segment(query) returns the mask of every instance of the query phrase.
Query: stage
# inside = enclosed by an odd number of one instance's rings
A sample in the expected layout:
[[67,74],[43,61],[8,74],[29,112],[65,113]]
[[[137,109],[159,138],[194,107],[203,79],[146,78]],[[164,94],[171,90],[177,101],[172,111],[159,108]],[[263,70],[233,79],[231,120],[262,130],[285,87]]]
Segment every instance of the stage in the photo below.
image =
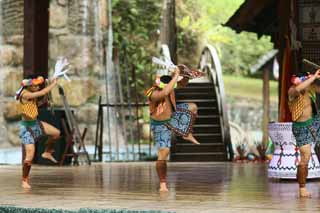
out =
[[28,191],[23,190],[20,186],[21,167],[17,165],[0,165],[0,198],[1,205],[5,205],[22,207],[75,209],[84,208],[101,208],[145,210],[158,210],[178,212],[270,212],[317,212],[320,207],[319,199],[320,195],[320,180],[309,182],[307,186],[313,194],[313,199],[298,199],[297,194],[298,184],[294,181],[274,181],[267,179],[267,164],[241,163],[169,163],[168,169],[169,173],[168,177],[170,192],[162,194],[158,192],[158,181],[153,162],[139,162],[137,163],[101,163],[90,166],[68,167],[59,167],[33,166],[31,173],[32,190]]

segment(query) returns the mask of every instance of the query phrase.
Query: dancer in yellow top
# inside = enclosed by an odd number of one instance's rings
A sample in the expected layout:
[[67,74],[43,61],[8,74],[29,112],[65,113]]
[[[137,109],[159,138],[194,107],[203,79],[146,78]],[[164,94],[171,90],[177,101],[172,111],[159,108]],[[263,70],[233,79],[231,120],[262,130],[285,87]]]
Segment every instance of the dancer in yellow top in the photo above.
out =
[[54,142],[60,137],[60,131],[53,126],[45,122],[37,120],[38,112],[38,98],[44,96],[50,92],[57,84],[57,78],[53,79],[51,83],[46,87],[40,90],[40,85],[44,83],[44,78],[40,76],[35,78],[31,75],[30,78],[22,81],[20,90],[16,93],[16,98],[19,102],[22,116],[22,119],[20,125],[20,137],[25,148],[25,157],[23,160],[22,183],[22,187],[26,189],[30,189],[31,187],[29,183],[29,175],[31,167],[32,162],[34,158],[35,150],[35,144],[41,135],[48,135],[48,140],[46,145],[45,152],[41,156],[52,161],[52,162],[57,163],[57,162],[52,155]]
[[316,93],[320,94],[320,70],[317,70],[314,75],[310,75],[306,77],[303,81],[296,81],[297,77],[293,77],[292,82],[293,85],[290,87],[288,92],[289,100],[288,104],[292,115],[293,122],[292,127],[293,135],[295,136],[296,142],[300,152],[301,158],[298,166],[297,167],[297,178],[299,185],[299,193],[300,197],[310,197],[311,195],[307,190],[306,185],[306,181],[308,174],[308,167],[309,161],[311,157],[311,145],[319,142],[320,138],[320,115],[316,105]]

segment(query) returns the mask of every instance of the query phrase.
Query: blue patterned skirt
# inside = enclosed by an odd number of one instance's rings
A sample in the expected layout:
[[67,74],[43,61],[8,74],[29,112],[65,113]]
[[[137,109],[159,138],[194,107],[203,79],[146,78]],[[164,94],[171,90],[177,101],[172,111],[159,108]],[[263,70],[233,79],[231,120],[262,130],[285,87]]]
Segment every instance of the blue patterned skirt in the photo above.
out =
[[188,110],[188,103],[179,103],[181,104],[177,104],[177,109],[173,114],[171,118],[171,119],[164,121],[159,121],[151,120],[151,129],[153,132],[153,136],[154,140],[158,146],[159,148],[171,147],[171,140],[172,132],[180,136],[186,136],[190,133],[192,132],[193,125],[195,120],[195,116],[192,112]]
[[298,147],[300,147],[304,145],[315,143],[319,143],[320,139],[320,118],[319,114],[314,117],[304,122],[293,122],[292,128],[293,134],[295,137],[297,144]]
[[19,135],[22,141],[22,144],[26,145],[29,144],[35,144],[38,139],[42,136],[44,135],[44,129],[41,122],[37,120],[33,120],[35,121],[21,121],[20,124],[20,131]]

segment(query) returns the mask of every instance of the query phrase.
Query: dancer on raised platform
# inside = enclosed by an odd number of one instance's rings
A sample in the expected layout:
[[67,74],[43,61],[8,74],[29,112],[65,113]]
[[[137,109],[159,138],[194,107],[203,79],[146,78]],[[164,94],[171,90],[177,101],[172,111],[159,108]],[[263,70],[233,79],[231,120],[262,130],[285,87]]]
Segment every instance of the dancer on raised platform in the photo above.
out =
[[316,97],[316,93],[320,93],[320,70],[317,70],[315,74],[302,77],[293,76],[291,80],[293,84],[290,88],[288,92],[289,100],[289,108],[291,112],[293,121],[292,130],[299,148],[301,158],[299,164],[297,168],[297,178],[299,185],[299,193],[300,197],[311,197],[311,194],[307,191],[306,186],[306,181],[308,174],[308,165],[311,155],[311,145],[319,141],[320,139],[320,120],[319,113],[317,113]]
[[182,103],[176,104],[174,89],[176,86],[181,87],[186,85],[189,79],[186,77],[179,81],[180,69],[176,67],[172,76],[167,75],[157,76],[156,84],[145,92],[149,100],[151,127],[154,139],[158,147],[158,159],[156,163],[156,168],[160,181],[160,187],[159,191],[164,192],[168,191],[166,178],[167,174],[167,161],[171,145],[171,137],[172,131],[183,138],[195,144],[200,144],[193,136],[192,133],[193,124],[197,115],[197,106],[193,103]]
[[27,189],[31,188],[29,181],[29,175],[31,167],[32,162],[34,158],[35,150],[35,144],[40,137],[44,135],[48,135],[48,139],[44,153],[43,152],[41,156],[57,164],[57,162],[52,155],[54,143],[60,136],[60,131],[53,126],[45,122],[37,120],[38,112],[38,98],[44,96],[48,93],[55,87],[57,83],[57,78],[53,79],[51,83],[45,88],[40,90],[40,85],[44,83],[44,78],[40,76],[35,78],[35,76],[29,76],[29,78],[23,80],[21,84],[22,88],[17,92],[16,96],[16,100],[19,100],[21,112],[22,119],[20,123],[20,137],[25,150],[25,157],[23,160],[22,183],[22,187]]

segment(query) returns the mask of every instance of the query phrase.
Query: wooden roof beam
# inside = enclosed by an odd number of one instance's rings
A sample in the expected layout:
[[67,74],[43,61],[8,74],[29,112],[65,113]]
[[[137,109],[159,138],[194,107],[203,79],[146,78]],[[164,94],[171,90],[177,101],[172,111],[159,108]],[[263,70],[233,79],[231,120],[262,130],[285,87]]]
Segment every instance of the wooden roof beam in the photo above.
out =
[[235,13],[226,23],[225,26],[227,26],[233,29],[238,33],[244,30],[249,30],[251,26],[255,26],[257,23],[255,19],[258,15],[262,13],[264,9],[269,8],[277,1],[275,0],[262,0],[256,1],[258,0],[246,0]]

